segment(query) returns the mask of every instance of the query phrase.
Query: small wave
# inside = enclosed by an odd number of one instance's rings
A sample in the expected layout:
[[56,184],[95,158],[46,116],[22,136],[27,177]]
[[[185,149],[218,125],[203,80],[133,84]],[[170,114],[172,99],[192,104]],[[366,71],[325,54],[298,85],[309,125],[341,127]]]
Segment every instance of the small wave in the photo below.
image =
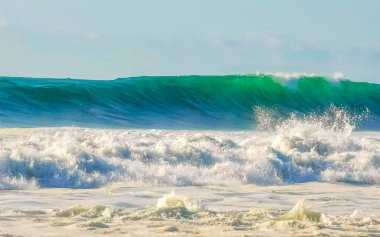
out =
[[321,220],[321,213],[313,211],[309,208],[305,206],[304,201],[305,203],[305,199],[300,199],[297,203],[289,212],[285,214],[278,217],[278,220],[293,220],[304,221],[306,220],[318,222]]

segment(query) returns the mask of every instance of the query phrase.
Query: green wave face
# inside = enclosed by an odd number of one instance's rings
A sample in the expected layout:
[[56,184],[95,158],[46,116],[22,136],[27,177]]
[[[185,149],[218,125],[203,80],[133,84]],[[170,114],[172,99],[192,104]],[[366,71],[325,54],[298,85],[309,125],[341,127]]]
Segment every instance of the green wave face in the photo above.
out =
[[368,117],[359,123],[358,127],[364,129],[379,129],[380,101],[380,85],[362,82],[354,82],[347,80],[334,80],[319,76],[303,76],[287,79],[271,75],[259,74],[255,75],[204,76],[137,77],[105,81],[61,79],[0,78],[0,113],[1,127],[72,126],[134,128],[204,129],[252,129],[258,126],[256,108],[272,111],[272,116],[279,120],[285,119],[292,114],[302,117],[311,115],[322,115],[333,106],[343,109],[353,116],[368,111]]

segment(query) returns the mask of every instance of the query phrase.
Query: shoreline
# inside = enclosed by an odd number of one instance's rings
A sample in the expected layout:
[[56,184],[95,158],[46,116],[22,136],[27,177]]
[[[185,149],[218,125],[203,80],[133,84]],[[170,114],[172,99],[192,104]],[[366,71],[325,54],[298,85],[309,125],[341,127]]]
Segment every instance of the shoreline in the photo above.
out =
[[[314,183],[309,183],[278,186],[260,186],[252,185],[230,186],[149,187],[145,186],[125,187],[116,185],[98,189],[49,189],[1,191],[0,210],[0,234],[40,236],[44,233],[54,236],[61,236],[63,230],[71,234],[76,234],[104,236],[142,236],[152,234],[165,236],[173,231],[178,236],[210,236],[218,232],[221,236],[248,236],[265,235],[269,233],[287,235],[313,235],[318,234],[371,235],[380,234],[380,204],[375,201],[380,199],[380,186],[361,186],[344,184]],[[303,198],[304,202],[297,212],[286,219],[282,219]],[[313,220],[307,213],[317,213],[319,220]],[[164,199],[164,209],[158,209],[158,203]],[[26,228],[20,229],[21,225]],[[174,201],[169,199],[174,197]]]

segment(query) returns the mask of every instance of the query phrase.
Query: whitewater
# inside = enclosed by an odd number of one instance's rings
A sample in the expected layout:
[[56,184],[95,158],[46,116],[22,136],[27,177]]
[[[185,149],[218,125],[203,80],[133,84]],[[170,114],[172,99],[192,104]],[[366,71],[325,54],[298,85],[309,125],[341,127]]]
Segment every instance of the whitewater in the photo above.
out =
[[62,79],[0,78],[0,235],[55,236],[70,235],[93,236],[166,236],[170,234],[178,236],[238,236],[297,235],[380,236],[380,136],[379,129],[380,99],[380,85],[312,75],[253,74],[249,75],[214,76],[141,77],[104,81]]

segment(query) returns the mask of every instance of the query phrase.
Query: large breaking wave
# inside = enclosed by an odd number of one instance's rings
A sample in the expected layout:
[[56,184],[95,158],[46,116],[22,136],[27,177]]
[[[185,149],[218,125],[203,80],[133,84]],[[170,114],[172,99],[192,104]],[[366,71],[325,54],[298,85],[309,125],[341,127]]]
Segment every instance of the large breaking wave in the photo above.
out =
[[358,124],[359,129],[374,130],[379,129],[380,101],[380,85],[346,80],[337,80],[320,76],[310,75],[297,75],[285,77],[280,75],[255,74],[253,75],[207,76],[139,77],[104,81],[63,79],[41,79],[0,77],[0,118],[2,127],[80,126],[89,127],[187,129],[248,129],[257,127],[256,114],[252,112],[258,107],[276,111],[276,118],[287,118],[290,113],[307,116],[314,114],[323,114],[326,109],[332,105],[343,108],[351,115],[369,111],[369,117]]

